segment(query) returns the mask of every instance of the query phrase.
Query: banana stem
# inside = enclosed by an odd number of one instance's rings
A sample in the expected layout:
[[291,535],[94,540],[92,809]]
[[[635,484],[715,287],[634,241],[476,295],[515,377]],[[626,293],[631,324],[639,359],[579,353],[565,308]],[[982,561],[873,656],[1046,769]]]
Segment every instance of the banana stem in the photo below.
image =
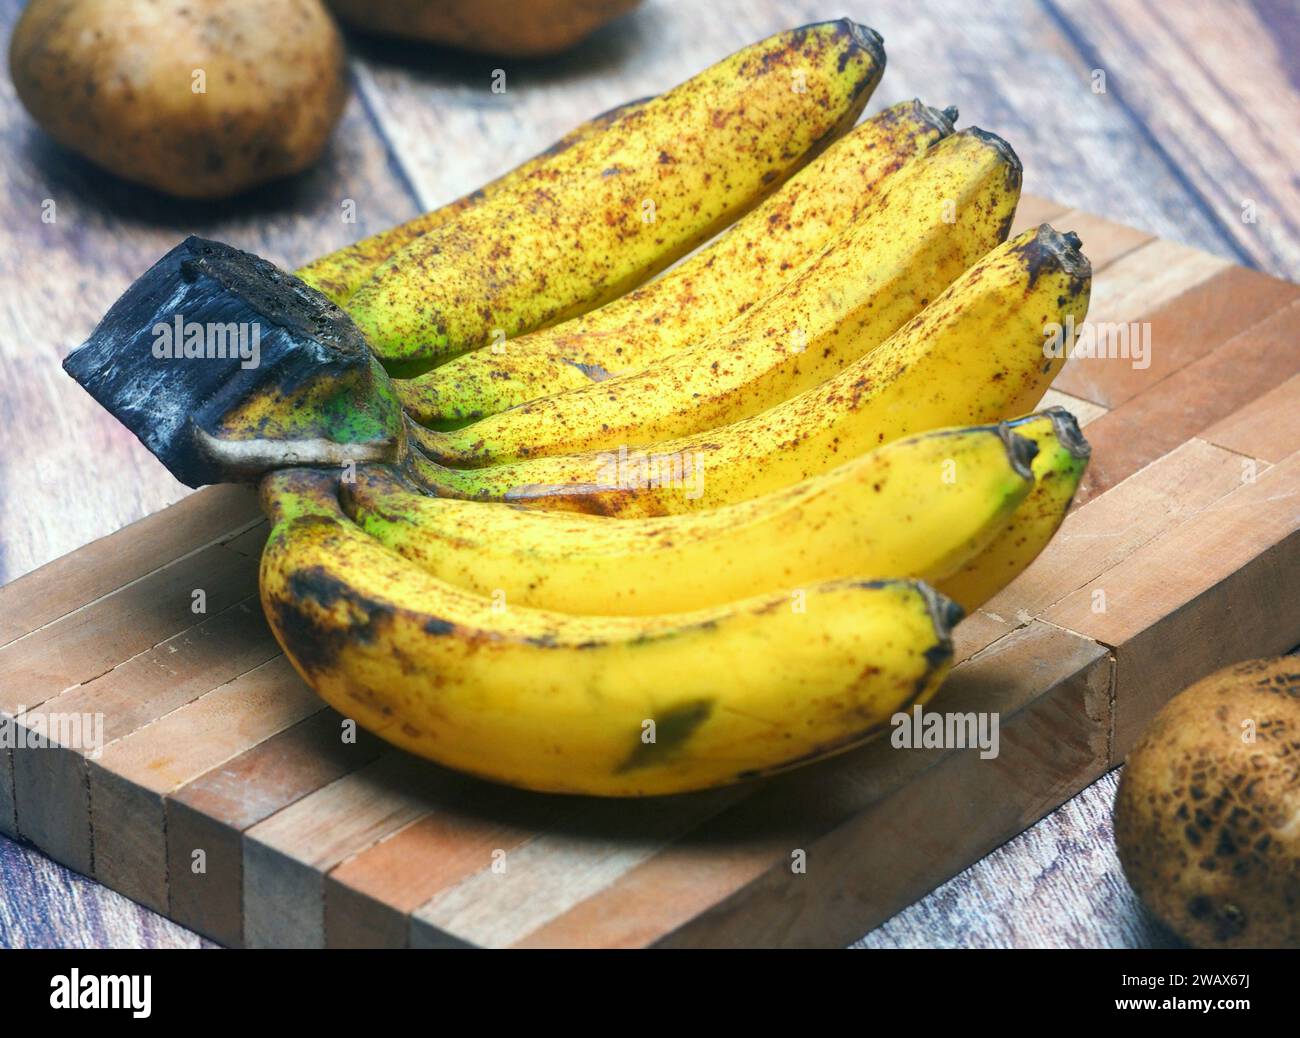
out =
[[221,243],[190,236],[150,268],[116,302],[87,341],[65,358],[64,369],[140,439],[181,482],[194,487],[209,483],[255,480],[268,470],[288,465],[327,466],[398,459],[406,448],[403,414],[390,380],[349,317],[335,305],[271,262]]

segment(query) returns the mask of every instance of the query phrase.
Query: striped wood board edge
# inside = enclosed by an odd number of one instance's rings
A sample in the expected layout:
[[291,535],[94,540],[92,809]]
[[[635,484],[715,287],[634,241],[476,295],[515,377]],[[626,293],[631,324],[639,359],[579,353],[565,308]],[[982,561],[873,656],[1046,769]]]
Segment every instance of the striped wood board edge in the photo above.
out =
[[[343,719],[320,703],[287,665],[259,613],[255,567],[266,528],[249,488],[213,487],[0,588],[0,713],[13,719],[11,747],[0,750],[0,830],[24,836],[57,860],[224,944],[256,946],[591,946],[844,945],[1031,824],[1119,762],[1146,721],[1176,690],[1225,662],[1290,649],[1300,638],[1300,347],[1292,331],[1300,314],[1300,288],[1045,200],[1025,199],[1018,222],[1077,229],[1097,272],[1090,321],[1130,325],[1151,344],[1144,361],[1071,359],[1050,394],[1083,421],[1095,455],[1079,500],[1051,547],[1023,576],[958,628],[958,665],[933,707],[1000,712],[1000,756],[983,761],[976,750],[894,750],[885,740],[775,779],[707,793],[630,802],[541,796],[487,785],[404,755],[366,735],[344,742]],[[74,716],[103,725],[97,753],[65,726]],[[192,611],[194,590],[204,590],[206,611]]]

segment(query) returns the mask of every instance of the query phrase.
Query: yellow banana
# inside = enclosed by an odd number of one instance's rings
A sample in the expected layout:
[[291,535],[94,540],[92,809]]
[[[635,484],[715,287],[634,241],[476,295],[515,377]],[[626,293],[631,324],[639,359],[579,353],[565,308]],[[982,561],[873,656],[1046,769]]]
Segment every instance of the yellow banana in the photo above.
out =
[[339,489],[345,512],[366,532],[436,578],[505,603],[589,615],[642,615],[688,611],[839,577],[914,578],[932,582],[953,572],[996,537],[1033,486],[1030,442],[1010,435],[1004,425],[938,431],[895,442],[796,486],[754,500],[698,514],[638,520],[551,513],[425,495],[407,488],[387,467],[364,467]]
[[417,239],[383,265],[351,298],[348,311],[391,372],[409,377],[454,354],[486,345],[497,334],[509,337],[576,315],[619,296],[734,221],[853,125],[884,67],[884,52],[877,33],[843,18],[782,33],[744,49],[620,119],[611,130],[575,143],[541,169]]
[[968,614],[986,602],[1028,567],[1047,545],[1062,522],[1087,467],[1091,450],[1074,417],[1061,407],[1051,407],[1040,413],[1007,422],[1017,434],[1034,442],[1038,450],[1032,463],[1035,485],[997,536],[977,555],[956,572],[935,582],[938,589],[961,604]]
[[755,305],[717,335],[677,353],[646,370],[529,403],[455,431],[441,432],[417,428],[411,433],[427,457],[444,465],[475,467],[552,454],[643,445],[729,424],[764,410],[824,380],[881,343],[1004,238],[1014,214],[1020,186],[1020,164],[1003,140],[970,128],[945,139],[898,173],[849,226],[782,288]]
[[738,781],[847,749],[876,733],[894,713],[930,698],[951,665],[950,629],[961,610],[919,582],[841,580],[704,610],[653,617],[580,617],[516,606],[504,609],[426,574],[358,529],[339,508],[332,474],[288,469],[265,477],[262,491],[274,523],[259,571],[262,603],[276,638],[305,680],[334,708],[398,746],[463,771],[533,790],[623,796],[682,792]]
[[640,108],[649,98],[642,98],[616,107],[598,115],[575,128],[544,151],[480,188],[444,206],[319,258],[297,270],[296,275],[340,306],[345,306],[358,287],[371,277],[380,264],[422,235],[446,224],[458,214],[478,205],[505,189],[515,186],[536,171],[544,171],[550,162],[574,144],[607,130],[620,116]]
[[712,242],[657,279],[593,311],[495,347],[462,355],[419,377],[395,383],[405,410],[421,425],[450,428],[546,396],[640,370],[717,331],[790,279],[798,268],[848,225],[900,167],[953,131],[956,109],[940,112],[915,100],[894,105],[865,121],[792,177],[783,187]]
[[510,501],[534,507],[630,516],[662,515],[701,510],[744,500],[793,484],[904,435],[960,424],[983,424],[1024,414],[1035,406],[1064,361],[1064,349],[1046,349],[1067,327],[1080,325],[1087,311],[1091,272],[1076,235],[1061,235],[1044,224],[996,248],[890,340],[822,385],[739,423],[644,448],[549,457],[482,469],[461,470],[435,465],[414,449],[409,457],[410,475],[423,486],[443,496]]

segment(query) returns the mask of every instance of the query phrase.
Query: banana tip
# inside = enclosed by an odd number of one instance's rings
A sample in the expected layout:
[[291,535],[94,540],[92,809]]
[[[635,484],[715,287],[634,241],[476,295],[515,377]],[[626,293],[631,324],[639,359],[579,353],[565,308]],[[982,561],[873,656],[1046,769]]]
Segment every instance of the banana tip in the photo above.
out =
[[1000,422],[997,427],[999,435],[1005,444],[1008,456],[1015,471],[1024,478],[1033,480],[1032,462],[1040,450],[1034,441],[1014,433],[1009,425]]
[[1058,405],[1047,408],[1043,413],[1050,418],[1056,438],[1076,459],[1085,460],[1091,456],[1091,447],[1083,434],[1076,418],[1071,412]]
[[845,18],[851,38],[856,45],[867,51],[875,62],[882,64],[886,61],[882,35],[870,27]]
[[955,132],[955,123],[959,116],[957,106],[949,106],[943,109],[939,109],[925,104],[918,99],[914,99],[913,103],[920,118],[934,127],[941,137],[947,137]]
[[915,586],[923,597],[928,611],[941,644],[951,652],[951,634],[956,625],[966,616],[965,611],[959,603],[938,591],[923,581],[917,581]]
[[1044,223],[1037,228],[1036,237],[1039,243],[1057,262],[1064,272],[1076,278],[1088,278],[1091,274],[1090,262],[1082,251],[1082,240],[1076,232],[1070,231],[1063,233],[1057,231],[1048,224]]
[[1005,138],[976,126],[970,126],[965,132],[989,145],[995,149],[1017,176],[1023,173],[1023,166],[1016,152]]

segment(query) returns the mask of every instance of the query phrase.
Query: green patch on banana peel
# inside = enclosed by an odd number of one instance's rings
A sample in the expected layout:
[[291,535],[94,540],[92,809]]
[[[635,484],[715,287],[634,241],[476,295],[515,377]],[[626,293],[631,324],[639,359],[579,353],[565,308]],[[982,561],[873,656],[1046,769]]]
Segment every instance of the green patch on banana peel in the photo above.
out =
[[708,719],[715,705],[712,700],[702,699],[685,703],[669,708],[657,722],[654,738],[647,740],[644,731],[639,731],[632,750],[624,762],[616,770],[616,775],[643,768],[658,766],[683,752],[686,744],[696,729]]
[[369,357],[367,366],[339,371],[332,369],[291,386],[271,382],[261,385],[222,416],[213,434],[218,443],[207,446],[210,454],[235,461],[254,451],[260,460],[251,466],[247,475],[254,479],[269,468],[312,463],[381,460],[388,452],[378,458],[350,456],[347,448],[392,444],[399,448],[405,439],[400,403],[386,374],[376,358]]
[[305,517],[318,516],[334,520],[341,514],[337,496],[337,474],[315,469],[284,469],[268,474],[261,482],[259,490],[263,510],[275,528]]

